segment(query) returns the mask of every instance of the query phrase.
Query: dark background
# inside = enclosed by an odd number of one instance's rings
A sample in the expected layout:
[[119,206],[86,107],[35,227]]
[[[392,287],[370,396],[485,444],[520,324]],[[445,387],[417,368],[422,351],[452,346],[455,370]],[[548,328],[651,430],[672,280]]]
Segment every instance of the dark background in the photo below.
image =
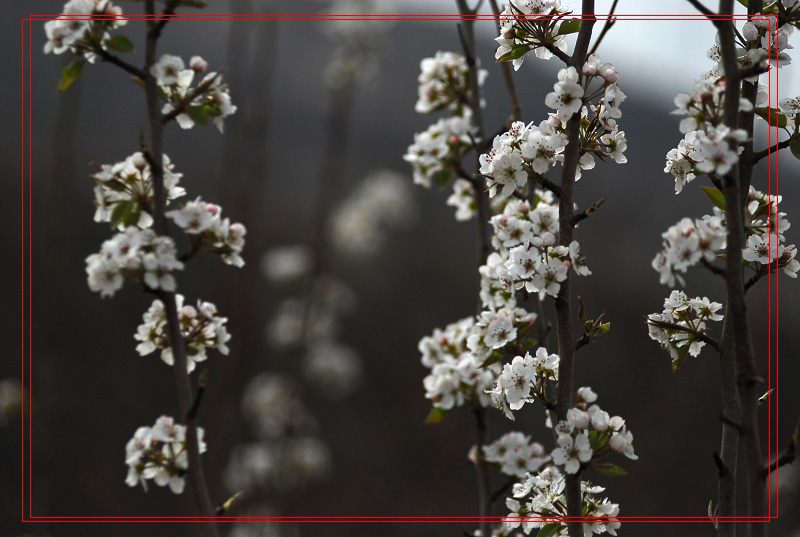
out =
[[[107,227],[93,223],[91,163],[113,163],[136,151],[139,132],[145,128],[143,91],[112,65],[87,65],[81,80],[60,97],[55,90],[66,56],[43,55],[43,22],[33,22],[32,134],[33,296],[33,515],[133,516],[195,514],[192,499],[155,486],[147,493],[125,486],[124,446],[136,428],[163,414],[178,414],[172,374],[158,358],[137,356],[132,335],[151,299],[129,284],[112,299],[102,300],[87,288],[84,259],[111,235]],[[166,130],[165,149],[181,173],[189,196],[221,203],[225,215],[246,224],[249,234],[241,272],[211,259],[193,263],[178,277],[181,292],[213,301],[228,318],[233,338],[231,356],[212,355],[208,363],[210,383],[201,418],[210,448],[203,458],[213,500],[227,497],[220,477],[233,445],[251,437],[238,415],[240,388],[252,374],[283,366],[264,341],[264,327],[279,298],[259,274],[258,259],[268,247],[309,240],[313,233],[312,199],[320,179],[324,119],[331,95],[321,76],[333,42],[321,32],[324,21],[178,21],[168,24],[159,50],[185,57],[200,53],[213,68],[224,64],[238,113],[228,120],[224,137],[212,127],[181,131],[173,124]],[[603,486],[625,516],[705,516],[709,499],[716,498],[716,470],[711,455],[720,445],[718,360],[710,348],[673,375],[667,354],[648,338],[642,315],[659,310],[669,291],[650,267],[663,231],[684,216],[698,217],[711,211],[696,181],[675,198],[672,180],[663,171],[665,153],[680,140],[671,99],[653,91],[653,85],[671,86],[672,74],[637,86],[635,64],[621,71],[620,85],[628,95],[620,124],[628,136],[628,165],[598,165],[576,185],[576,202],[583,208],[604,196],[606,205],[575,232],[593,274],[573,284],[593,316],[604,310],[613,330],[578,354],[576,385],[592,385],[604,409],[627,419],[639,461],[618,460],[631,474],[618,480],[586,475]],[[429,407],[421,382],[426,373],[415,346],[422,336],[474,312],[475,298],[474,222],[456,224],[444,192],[415,190],[421,213],[414,228],[394,235],[379,257],[366,264],[339,262],[333,268],[358,292],[359,308],[346,322],[344,338],[364,357],[365,381],[358,393],[339,404],[310,400],[335,459],[332,478],[285,499],[283,515],[476,516],[475,474],[465,458],[475,432],[471,414],[463,409],[434,427],[422,424]],[[454,22],[399,22],[384,28],[380,78],[357,90],[346,160],[347,190],[371,168],[388,167],[411,175],[401,157],[414,135],[436,119],[413,115],[419,60],[438,51],[460,49]],[[8,261],[2,264],[7,338],[19,342],[20,168],[18,71],[19,21],[35,4],[5,5],[2,110],[7,124],[0,149],[7,182],[3,182],[2,238]],[[780,345],[780,422],[772,442],[786,445],[797,418],[800,399],[794,388],[799,373],[793,350],[798,344],[798,283],[780,274],[780,328],[772,315],[773,340],[769,343],[766,281],[748,293],[754,340],[761,371],[767,374],[767,347]],[[19,420],[0,429],[3,510],[0,535],[193,535],[197,529],[177,524],[19,524]],[[304,524],[301,535],[462,535],[471,524]],[[516,76],[526,120],[541,121],[558,65],[529,58]],[[481,58],[488,69],[486,125],[492,132],[510,112],[490,39],[480,40]],[[781,470],[781,518],[769,525],[774,535],[798,535],[798,473],[787,467]],[[620,535],[713,535],[710,522],[692,524],[624,523]],[[780,190],[790,221],[800,213],[797,168],[783,153]],[[207,12],[299,12],[293,2],[212,2]],[[699,270],[688,273],[686,293],[723,301],[723,283]],[[516,426],[549,445],[541,411],[532,406],[521,413]],[[0,365],[0,377],[20,376],[17,342]],[[134,63],[141,62],[141,23],[131,22],[120,30],[138,45]],[[491,412],[490,439],[511,428],[499,412]],[[36,12],[59,12],[61,1],[36,2]],[[314,12],[327,8],[326,2],[306,2],[301,11]],[[762,166],[753,183],[766,190],[767,174]],[[762,410],[762,438],[766,450],[767,412]],[[797,229],[787,231],[788,243],[796,242]],[[125,12],[135,12],[139,5],[122,3]],[[663,95],[689,90],[678,86]]]

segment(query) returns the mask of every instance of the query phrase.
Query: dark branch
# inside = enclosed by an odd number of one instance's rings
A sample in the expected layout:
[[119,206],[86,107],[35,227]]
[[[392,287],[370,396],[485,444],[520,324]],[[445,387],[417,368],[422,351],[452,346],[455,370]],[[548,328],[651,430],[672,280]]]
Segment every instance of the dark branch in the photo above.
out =
[[770,147],[754,153],[753,156],[752,162],[755,163],[768,156],[771,154],[774,154],[783,149],[790,146],[792,142],[796,140],[795,135],[785,140],[781,141]]
[[587,218],[598,210],[600,206],[604,203],[605,199],[603,198],[596,202],[584,211],[574,215],[571,221],[571,224],[574,228],[578,223]]

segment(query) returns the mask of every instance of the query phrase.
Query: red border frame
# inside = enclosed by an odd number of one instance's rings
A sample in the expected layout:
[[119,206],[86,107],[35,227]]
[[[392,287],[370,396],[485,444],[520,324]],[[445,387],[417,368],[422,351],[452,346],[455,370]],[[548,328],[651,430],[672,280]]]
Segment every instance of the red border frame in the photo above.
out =
[[[21,157],[22,181],[22,276],[22,316],[22,386],[27,388],[27,406],[24,389],[22,397],[21,442],[22,471],[21,482],[21,522],[200,522],[204,521],[297,522],[383,523],[388,522],[478,522],[484,520],[499,522],[514,517],[504,516],[394,516],[390,517],[372,516],[223,516],[217,517],[195,516],[139,516],[135,517],[115,516],[48,516],[32,514],[32,420],[30,411],[25,414],[32,404],[32,278],[32,89],[33,21],[42,22],[65,16],[61,14],[33,14],[22,19],[22,73],[21,80],[22,112],[21,129],[22,151]],[[129,20],[167,19],[174,20],[441,20],[449,21],[470,20],[497,20],[497,16],[480,14],[465,16],[454,14],[377,14],[373,15],[323,14],[207,14],[153,15],[124,14],[120,17]],[[775,287],[775,364],[776,372],[774,397],[768,397],[768,456],[772,450],[772,403],[775,398],[775,457],[779,456],[777,431],[778,417],[778,341],[777,337],[778,317],[778,270],[774,271]],[[778,517],[778,497],[777,488],[779,469],[774,471],[776,488],[775,515],[772,515],[772,471],[768,477],[768,516],[760,517],[737,516],[715,518],[719,522],[767,522]],[[710,517],[706,516],[618,516],[614,518],[627,522],[696,522],[708,523]],[[623,20],[657,20],[661,21],[692,20],[710,20],[703,14],[676,15],[649,15],[614,14],[613,18]],[[772,389],[772,284],[772,274],[768,274],[768,389]],[[773,153],[775,161],[775,195],[778,195],[778,152],[772,152],[772,125],[768,124],[768,194],[771,194],[771,171]],[[747,15],[720,15],[713,18],[719,20],[748,20]],[[777,15],[764,14],[753,18],[769,21],[770,33],[773,21],[777,24]],[[593,521],[592,517],[554,517],[564,521]],[[67,18],[75,19],[108,18],[103,16],[78,15]],[[607,20],[609,15],[595,15],[595,20]],[[768,78],[768,93],[772,94],[771,78]],[[26,21],[28,34],[26,66]],[[524,520],[554,520],[531,517]],[[26,281],[28,305],[26,318]],[[768,53],[777,55],[777,47]],[[582,19],[581,15],[566,19]],[[778,69],[774,69],[777,85]],[[26,258],[26,229],[27,233],[27,263]],[[26,321],[28,326],[26,348]]]

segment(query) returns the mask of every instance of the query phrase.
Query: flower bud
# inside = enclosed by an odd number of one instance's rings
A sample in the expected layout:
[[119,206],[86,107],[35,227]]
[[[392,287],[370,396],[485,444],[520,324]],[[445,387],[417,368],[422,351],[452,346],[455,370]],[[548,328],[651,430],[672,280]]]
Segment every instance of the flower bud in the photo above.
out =
[[202,57],[198,56],[193,56],[190,60],[189,64],[191,69],[198,73],[201,73],[207,70],[208,64]]

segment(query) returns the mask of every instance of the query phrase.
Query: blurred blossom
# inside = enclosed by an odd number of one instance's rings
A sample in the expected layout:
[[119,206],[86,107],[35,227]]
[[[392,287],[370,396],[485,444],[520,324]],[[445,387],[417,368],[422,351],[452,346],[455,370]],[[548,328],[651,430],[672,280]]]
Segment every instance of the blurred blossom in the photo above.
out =
[[18,379],[12,378],[8,378],[0,381],[0,426],[7,424],[14,416],[19,415],[21,408],[21,397],[22,399],[21,383]]
[[404,175],[388,170],[380,170],[366,177],[350,196],[334,211],[330,218],[329,233],[335,247],[341,254],[360,259],[374,255],[387,240],[387,230],[407,228],[416,218],[416,208],[408,181]]
[[329,341],[314,344],[305,356],[304,371],[305,378],[312,384],[320,388],[325,394],[334,399],[340,399],[353,392],[358,386],[362,377],[362,370],[361,361],[357,352],[350,347]]
[[316,422],[302,403],[296,396],[298,389],[292,380],[282,375],[277,374],[263,373],[253,378],[246,387],[242,401],[242,412],[245,418],[253,423],[259,437],[268,439],[281,437],[289,431],[312,431],[316,429]]
[[278,285],[297,283],[308,275],[313,265],[313,253],[308,246],[300,244],[273,248],[266,252],[261,259],[261,269],[264,276],[271,284]]

